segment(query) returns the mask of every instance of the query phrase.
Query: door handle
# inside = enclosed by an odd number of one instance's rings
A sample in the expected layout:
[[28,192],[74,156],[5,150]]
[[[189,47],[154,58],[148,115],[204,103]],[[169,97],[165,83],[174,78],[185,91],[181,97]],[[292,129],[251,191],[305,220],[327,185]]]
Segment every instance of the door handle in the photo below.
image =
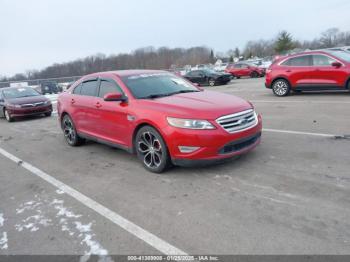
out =
[[96,108],[100,108],[102,106],[98,101],[95,105]]
[[75,100],[73,99],[71,99],[71,104],[74,104],[75,102]]
[[290,73],[292,71],[290,70],[286,70],[287,73]]

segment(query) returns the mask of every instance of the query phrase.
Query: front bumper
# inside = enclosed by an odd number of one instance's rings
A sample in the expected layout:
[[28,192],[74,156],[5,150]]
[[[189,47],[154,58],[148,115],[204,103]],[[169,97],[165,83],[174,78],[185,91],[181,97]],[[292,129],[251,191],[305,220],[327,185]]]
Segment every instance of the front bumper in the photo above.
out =
[[[258,117],[258,124],[252,128],[239,132],[231,134],[226,132],[224,129],[219,126],[214,130],[195,130],[181,129],[170,127],[163,129],[168,147],[172,160],[175,165],[195,165],[216,162],[244,154],[254,149],[261,142],[262,120],[260,114]],[[199,149],[191,153],[181,153],[178,146],[184,146],[199,147]]]
[[43,114],[47,113],[51,113],[53,110],[52,105],[48,105],[44,106],[27,108],[13,108],[11,107],[7,108],[8,111],[12,118],[13,117],[18,117],[31,116]]

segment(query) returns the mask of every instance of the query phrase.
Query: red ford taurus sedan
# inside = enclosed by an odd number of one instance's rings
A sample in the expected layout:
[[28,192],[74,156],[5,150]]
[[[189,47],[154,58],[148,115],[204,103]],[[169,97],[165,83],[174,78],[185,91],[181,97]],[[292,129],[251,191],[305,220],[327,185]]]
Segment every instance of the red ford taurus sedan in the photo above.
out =
[[58,113],[65,138],[69,145],[76,146],[88,139],[114,146],[136,154],[149,171],[160,173],[173,164],[182,166],[203,164],[228,158],[248,152],[257,146],[260,141],[262,126],[261,116],[256,113],[252,104],[240,98],[231,95],[210,91],[205,91],[200,89],[184,79],[168,72],[149,70],[128,70],[97,73],[85,76],[72,85],[68,91],[60,95],[58,99]]
[[12,122],[16,117],[20,117],[36,115],[40,115],[51,116],[52,112],[52,105],[49,99],[39,93],[33,89],[29,87],[13,87],[11,88],[4,88],[0,89],[0,118],[1,116],[5,117],[8,122]]

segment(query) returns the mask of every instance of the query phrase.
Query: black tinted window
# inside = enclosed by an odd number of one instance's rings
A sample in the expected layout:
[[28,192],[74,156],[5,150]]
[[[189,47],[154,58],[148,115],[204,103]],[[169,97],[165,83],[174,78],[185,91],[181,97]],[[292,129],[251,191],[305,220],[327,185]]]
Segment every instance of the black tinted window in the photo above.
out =
[[82,84],[80,84],[74,88],[73,93],[74,94],[80,94],[81,92],[81,90]]
[[88,81],[83,83],[82,86],[80,94],[82,95],[89,96],[96,96],[97,90],[97,81],[95,80],[91,80],[93,81]]
[[107,93],[113,93],[117,92],[122,93],[122,91],[120,87],[115,83],[111,81],[101,80],[99,95],[99,97],[103,98]]
[[289,59],[282,63],[282,65],[297,66],[310,66],[311,64],[311,56],[309,55],[305,56],[300,56],[292,58]]
[[241,64],[236,64],[235,63],[234,68],[241,68]]

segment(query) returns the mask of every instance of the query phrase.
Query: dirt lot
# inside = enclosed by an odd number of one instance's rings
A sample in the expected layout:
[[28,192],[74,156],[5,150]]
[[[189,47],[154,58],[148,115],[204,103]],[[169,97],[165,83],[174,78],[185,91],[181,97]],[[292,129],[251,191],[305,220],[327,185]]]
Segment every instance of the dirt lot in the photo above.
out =
[[175,168],[164,174],[158,175],[147,172],[134,156],[122,151],[91,142],[81,147],[71,148],[65,143],[56,117],[28,119],[9,123],[0,118],[0,254],[159,254],[163,252],[197,254],[350,254],[350,139],[334,137],[350,134],[350,93],[329,93],[299,94],[279,99],[263,86],[263,79],[239,79],[228,85],[209,88],[243,97],[253,102],[263,117],[264,129],[261,145],[254,151],[238,159],[225,164],[203,168]]

